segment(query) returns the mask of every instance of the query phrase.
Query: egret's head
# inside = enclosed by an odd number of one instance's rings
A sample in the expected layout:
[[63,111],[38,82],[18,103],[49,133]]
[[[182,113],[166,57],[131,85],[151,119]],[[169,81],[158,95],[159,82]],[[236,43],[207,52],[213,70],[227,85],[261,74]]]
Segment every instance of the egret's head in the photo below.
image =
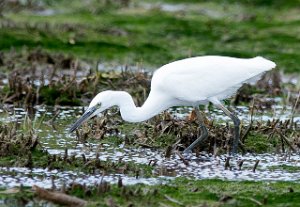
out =
[[106,91],[99,93],[91,102],[88,108],[84,113],[71,127],[69,131],[69,132],[73,132],[74,131],[82,124],[91,118],[112,106],[113,104],[111,98],[111,93],[113,93],[109,91]]

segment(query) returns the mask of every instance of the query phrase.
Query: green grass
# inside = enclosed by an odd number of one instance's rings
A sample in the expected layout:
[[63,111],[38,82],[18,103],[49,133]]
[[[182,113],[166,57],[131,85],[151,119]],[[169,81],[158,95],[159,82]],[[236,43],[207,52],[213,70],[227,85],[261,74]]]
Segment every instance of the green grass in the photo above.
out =
[[269,169],[272,170],[283,170],[291,173],[300,172],[300,167],[298,166],[289,166],[291,165],[281,164],[283,165],[274,166],[270,166]]
[[275,148],[277,142],[273,140],[268,140],[266,135],[257,133],[255,132],[253,132],[249,134],[245,141],[245,144],[248,151],[258,153],[263,153],[274,152]]
[[[99,193],[92,187],[87,189],[83,186],[79,186],[68,190],[68,193],[82,198],[88,201],[88,206],[112,206],[108,203],[114,203],[119,206],[206,206],[237,206],[241,207],[256,206],[300,206],[300,184],[289,182],[263,182],[245,181],[241,182],[233,181],[211,180],[197,180],[182,178],[178,178],[165,184],[155,185],[151,186],[140,184],[129,186],[118,187],[117,185],[112,185],[108,191]],[[8,199],[17,201],[21,199],[21,193],[23,199],[30,199],[34,196],[31,190],[25,189],[21,192],[8,195],[3,193],[5,189],[0,192],[0,199]]]
[[[176,202],[181,203],[181,206],[199,206],[206,204],[209,206],[257,206],[255,201],[265,205],[263,206],[299,206],[300,185],[289,182],[251,182],[249,181],[239,182],[215,180],[198,180],[198,181],[180,178],[170,182],[169,184],[162,185],[148,186],[142,185],[126,186],[125,194],[121,192],[125,190],[113,186],[110,192],[104,194],[101,198],[92,196],[90,206],[104,205],[104,201],[111,197],[116,203],[122,206],[128,206],[131,202],[135,206],[158,206],[163,204],[173,206],[180,206]],[[171,201],[166,198],[167,196],[177,201]],[[141,189],[140,192],[136,189]],[[127,193],[131,191],[133,193]],[[295,192],[290,192],[292,190]]]
[[[262,7],[264,6],[269,7],[273,7],[277,8],[282,7],[286,8],[298,6],[300,2],[299,0],[288,0],[284,1],[278,0],[245,0],[241,1],[235,0],[214,0],[214,2],[226,4],[230,3],[233,4],[239,4],[249,6]],[[186,0],[185,2],[189,3],[208,2],[208,0]],[[180,0],[165,0],[166,2],[177,3],[181,3],[184,1]]]
[[[272,59],[278,64],[278,68],[288,72],[294,72],[299,71],[298,63],[300,59],[300,52],[299,40],[300,16],[296,15],[297,11],[292,0],[285,3],[276,0],[264,1],[258,0],[254,2],[248,0],[241,4],[236,1],[189,1],[187,8],[183,16],[180,12],[174,13],[162,11],[158,9],[147,10],[140,7],[119,8],[121,7],[106,8],[103,4],[99,5],[93,1],[89,4],[85,4],[75,1],[70,5],[63,1],[55,1],[50,4],[49,8],[60,9],[61,12],[52,16],[40,16],[28,11],[16,13],[6,12],[1,22],[10,20],[15,25],[10,27],[5,26],[0,29],[0,50],[8,50],[13,47],[18,50],[25,46],[32,49],[38,47],[53,52],[61,52],[92,60],[114,61],[122,64],[127,63],[133,64],[140,62],[155,67],[173,60],[198,55],[224,55],[242,57],[251,57],[259,55]],[[216,12],[216,17],[208,14],[199,12],[199,10]],[[175,3],[183,3],[183,1],[171,1]]]

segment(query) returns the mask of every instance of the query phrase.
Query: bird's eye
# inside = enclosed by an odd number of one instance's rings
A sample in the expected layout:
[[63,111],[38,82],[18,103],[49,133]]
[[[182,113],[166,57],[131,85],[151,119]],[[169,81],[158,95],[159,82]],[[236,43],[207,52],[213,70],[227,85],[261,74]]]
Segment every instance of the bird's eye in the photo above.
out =
[[98,110],[101,106],[101,103],[97,103],[96,107]]

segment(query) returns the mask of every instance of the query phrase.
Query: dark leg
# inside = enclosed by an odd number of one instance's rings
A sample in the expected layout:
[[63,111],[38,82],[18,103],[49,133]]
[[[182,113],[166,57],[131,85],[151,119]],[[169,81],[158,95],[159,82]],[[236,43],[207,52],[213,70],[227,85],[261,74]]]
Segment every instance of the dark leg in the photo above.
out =
[[193,148],[202,142],[208,137],[208,133],[206,127],[205,127],[203,118],[199,110],[199,107],[194,107],[197,117],[199,124],[199,128],[200,126],[201,133],[200,137],[197,138],[190,146],[185,149],[183,153],[186,154],[191,153]]
[[234,137],[232,149],[232,154],[236,154],[237,152],[238,145],[240,138],[240,122],[239,118],[227,109],[219,100],[215,99],[211,99],[210,101],[216,106],[220,109],[228,116],[231,118],[234,124]]

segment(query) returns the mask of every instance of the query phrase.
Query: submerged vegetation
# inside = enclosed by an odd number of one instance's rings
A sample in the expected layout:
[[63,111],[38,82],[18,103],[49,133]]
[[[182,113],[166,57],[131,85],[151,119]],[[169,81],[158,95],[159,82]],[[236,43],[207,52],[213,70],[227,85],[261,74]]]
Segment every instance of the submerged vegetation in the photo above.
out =
[[[132,94],[136,104],[141,106],[149,93],[152,74],[151,69],[171,61],[186,57],[202,55],[224,55],[242,57],[264,56],[277,63],[277,69],[267,74],[255,85],[243,85],[231,102],[225,101],[228,106],[246,105],[249,110],[249,121],[242,120],[239,153],[265,153],[284,154],[288,157],[295,152],[299,152],[300,142],[299,119],[300,107],[299,78],[296,77],[300,70],[299,64],[300,56],[299,39],[300,1],[296,0],[281,1],[271,0],[238,1],[234,0],[196,1],[162,0],[149,1],[123,0],[59,1],[20,1],[0,1],[0,118],[4,117],[0,122],[0,167],[7,169],[0,172],[0,176],[18,176],[13,167],[23,167],[31,170],[28,176],[36,176],[33,169],[45,169],[60,172],[81,172],[88,176],[101,175],[103,179],[95,181],[94,185],[85,185],[73,182],[57,187],[53,184],[51,190],[23,187],[8,189],[4,186],[0,186],[0,204],[11,206],[52,206],[47,202],[62,203],[48,198],[61,194],[62,198],[74,202],[79,201],[78,205],[97,206],[276,206],[298,206],[300,186],[297,182],[259,182],[249,181],[197,180],[190,178],[175,178],[152,186],[140,184],[128,185],[123,184],[121,174],[133,177],[156,178],[160,176],[177,176],[173,169],[169,169],[153,160],[148,160],[146,164],[137,163],[120,158],[117,160],[99,159],[107,145],[117,148],[124,146],[129,150],[138,148],[164,151],[164,155],[167,160],[171,157],[177,155],[197,138],[199,131],[193,112],[188,116],[178,118],[169,110],[146,122],[135,124],[123,122],[115,109],[83,125],[76,133],[76,137],[66,137],[65,129],[75,118],[66,116],[61,120],[57,120],[61,106],[84,106],[99,92],[105,90],[124,90]],[[194,150],[196,156],[200,161],[197,165],[201,166],[202,152],[214,157],[225,154],[230,151],[232,139],[232,124],[214,119],[209,114],[205,121],[209,131],[209,138]],[[283,111],[290,109],[289,117],[277,117],[272,120],[253,120],[256,114],[271,113],[276,110],[277,105],[281,105]],[[292,166],[285,163],[275,166],[267,166],[267,170],[299,173],[299,166]],[[24,108],[27,115],[20,121],[16,119],[6,119],[13,117],[8,105]],[[62,138],[64,143],[61,153],[49,153],[49,137],[55,142]],[[73,139],[74,143],[82,145],[83,151],[78,154],[68,153],[69,139]],[[54,113],[47,115],[47,111],[37,117],[36,110],[40,105],[53,106]],[[119,175],[118,183],[112,184],[105,181],[103,177],[110,174]],[[256,168],[262,171],[257,159],[253,168],[245,166],[243,170],[255,172]],[[93,156],[87,156],[93,148],[86,143],[93,143],[97,149]],[[183,166],[187,167],[190,163],[184,157],[180,157]],[[224,169],[231,169],[228,162],[230,158],[226,158]],[[74,200],[66,195],[71,195],[84,200]],[[240,172],[244,160],[240,160],[238,167]],[[213,108],[209,105],[206,112],[211,112]],[[51,180],[54,184],[55,174]]]

